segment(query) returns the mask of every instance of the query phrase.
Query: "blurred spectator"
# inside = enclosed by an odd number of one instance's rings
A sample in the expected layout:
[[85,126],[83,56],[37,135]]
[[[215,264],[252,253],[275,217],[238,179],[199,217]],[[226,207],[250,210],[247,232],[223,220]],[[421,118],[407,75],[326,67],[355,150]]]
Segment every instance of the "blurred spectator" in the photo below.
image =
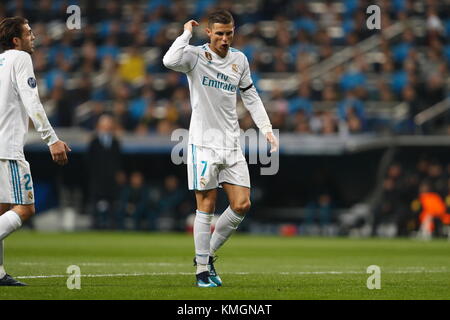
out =
[[[92,95],[93,91],[91,78],[88,73],[83,73],[80,78],[77,79],[77,86],[73,89],[69,91],[70,102],[71,108],[76,109],[80,105],[87,102],[92,99]],[[71,116],[74,116],[72,112]]]
[[317,169],[312,175],[312,182],[310,188],[308,188],[308,192],[307,201],[305,209],[305,217],[301,228],[307,233],[315,232],[315,230],[318,226],[318,232],[322,235],[328,235],[328,228],[333,222],[333,199],[336,195],[335,185],[331,178],[330,172],[326,169],[322,168],[323,169]]
[[129,219],[132,223],[132,228],[135,230],[141,230],[143,225],[142,221],[143,219],[150,220],[152,219],[151,215],[154,214],[149,207],[148,190],[145,185],[143,174],[141,172],[135,171],[130,176],[128,185],[124,186],[119,195],[119,201],[116,214],[117,227],[122,230],[129,229],[131,224],[127,223]]
[[116,126],[116,130],[118,134],[123,135],[126,131],[130,131],[134,127],[134,123],[128,111],[128,107],[125,101],[114,101],[113,104],[112,114],[115,120]]
[[50,104],[55,114],[51,117],[55,124],[60,127],[71,127],[73,124],[74,115],[74,110],[73,101],[70,100],[70,96],[63,86],[59,85],[54,87],[50,94],[50,98],[45,104],[47,108]]
[[441,197],[445,197],[447,193],[447,187],[448,175],[444,171],[443,166],[437,161],[432,161],[428,167],[428,177],[422,181],[427,181],[428,191],[438,193]]
[[289,100],[289,113],[292,114],[302,110],[307,117],[311,116],[312,110],[312,104],[310,98],[311,90],[310,92],[309,84],[307,83],[303,83],[305,84],[300,85],[296,96],[295,96]]
[[321,92],[321,100],[325,102],[334,103],[337,101],[338,96],[333,84],[327,83]]
[[339,24],[338,23],[339,12],[337,3],[333,3],[335,2],[331,0],[325,0],[324,3],[325,8],[324,6],[323,14],[320,15],[320,18],[319,23],[321,27],[325,29],[331,27],[335,27]]
[[172,101],[177,111],[177,123],[180,127],[184,128],[189,129],[191,108],[187,89],[183,87],[184,88],[178,88],[174,93],[172,97]]
[[48,55],[48,61],[50,61],[50,65],[53,67],[57,66],[55,64],[60,60],[61,64],[68,65],[65,67],[65,71],[71,71],[72,66],[75,61],[75,54],[74,49],[72,45],[73,40],[72,39],[72,34],[70,31],[66,31],[63,35],[61,41],[53,44],[49,50]]
[[396,63],[400,65],[408,56],[410,51],[414,48],[415,44],[415,37],[413,31],[410,29],[406,29],[404,33],[402,34],[402,38],[401,42],[392,48],[393,57],[395,62]]
[[[396,99],[394,95],[387,82],[383,81],[380,81],[378,84],[378,94],[377,99],[381,101],[382,102],[391,102],[396,101]],[[416,102],[416,100],[413,101]]]
[[359,132],[364,130],[365,122],[365,114],[363,102],[356,98],[354,91],[350,90],[346,92],[345,99],[338,103],[338,117],[340,121],[346,122],[348,126],[353,128],[353,132]]
[[414,117],[423,110],[422,104],[419,101],[416,93],[413,87],[408,85],[404,88],[402,93],[403,95],[403,99],[407,105],[407,117],[403,123],[397,125],[397,132],[407,133],[411,134],[414,133],[415,124],[414,121]]
[[440,35],[444,33],[444,27],[442,22],[437,13],[435,8],[434,7],[430,7],[427,11],[427,18],[426,22],[427,30],[430,36],[436,35]]
[[113,206],[115,200],[117,196],[116,176],[121,167],[121,149],[119,141],[115,136],[115,126],[114,119],[109,115],[104,114],[98,120],[96,133],[89,143],[88,149],[85,156],[89,182],[89,191],[93,222],[93,228],[98,229],[111,228],[111,222],[114,211]]
[[154,91],[150,88],[148,87],[144,87],[140,96],[134,99],[130,102],[130,107],[129,109],[130,115],[134,121],[138,123],[139,119],[143,118],[149,107],[149,106],[153,104],[155,99],[155,95]]
[[83,109],[82,116],[78,117],[76,120],[79,125],[89,130],[94,130],[101,115],[105,113],[105,105],[101,102],[91,101],[82,108],[84,106],[78,106],[77,110],[82,109]]
[[[427,183],[422,183],[420,187],[420,191],[419,200],[420,201],[421,211],[419,216],[420,228],[423,236],[430,237],[433,233],[440,236],[442,233],[442,224],[450,225],[450,214],[447,213],[447,209],[444,201],[440,194],[431,191],[431,186]],[[439,230],[436,230],[436,225],[438,225]]]
[[309,9],[309,8],[305,2],[296,2],[294,7],[295,17],[293,21],[295,29],[298,31],[304,31],[313,36],[317,31],[318,27],[317,26],[316,20],[314,16]]
[[173,222],[175,229],[182,230],[184,229],[184,222],[187,215],[189,211],[186,212],[186,198],[187,194],[184,187],[180,186],[180,182],[178,178],[174,175],[165,176],[164,183],[160,197],[157,206],[157,218],[165,217],[171,219]]
[[101,65],[100,61],[103,59],[97,59],[97,48],[94,41],[90,40],[86,40],[83,44],[81,48],[81,56],[78,62],[79,67],[83,73],[88,74],[95,72],[99,70]]
[[312,132],[308,115],[306,114],[304,110],[300,109],[295,113],[295,117],[293,117],[293,131],[297,133],[304,134],[308,134],[312,133]]
[[119,72],[123,80],[133,84],[137,84],[142,82],[145,74],[145,62],[143,56],[139,52],[139,48],[132,46],[123,58],[120,63]]
[[320,116],[321,122],[320,133],[326,135],[333,135],[337,133],[338,128],[336,119],[333,113],[329,111],[324,111]]
[[363,72],[362,67],[363,69],[363,65],[361,61],[357,62],[355,60],[355,63],[351,65],[347,72],[343,74],[342,78],[340,80],[340,87],[345,91],[353,90],[357,89],[366,85],[366,77]]
[[372,226],[372,236],[376,236],[378,233],[378,228],[381,224],[390,223],[395,224],[397,231],[397,235],[403,236],[407,236],[407,228],[410,217],[410,213],[409,209],[410,203],[410,199],[407,194],[409,190],[406,186],[405,177],[402,166],[398,163],[394,163],[389,168],[386,176],[383,182],[383,191],[382,196],[375,208],[374,211]]
[[118,58],[120,53],[120,49],[117,44],[117,40],[115,36],[111,35],[109,35],[106,39],[105,44],[100,46],[97,51],[97,58],[100,62],[101,61],[108,56],[112,58],[113,60],[118,61]]

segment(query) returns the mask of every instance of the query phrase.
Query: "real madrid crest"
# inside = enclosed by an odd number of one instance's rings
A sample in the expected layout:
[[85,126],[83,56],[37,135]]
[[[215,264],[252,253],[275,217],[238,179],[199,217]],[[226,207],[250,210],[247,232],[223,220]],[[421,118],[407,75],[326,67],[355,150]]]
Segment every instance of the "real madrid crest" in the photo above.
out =
[[232,64],[232,70],[237,73],[238,73],[238,68],[237,64]]
[[210,53],[206,51],[205,50],[205,55],[208,61],[212,61],[212,57],[211,53]]

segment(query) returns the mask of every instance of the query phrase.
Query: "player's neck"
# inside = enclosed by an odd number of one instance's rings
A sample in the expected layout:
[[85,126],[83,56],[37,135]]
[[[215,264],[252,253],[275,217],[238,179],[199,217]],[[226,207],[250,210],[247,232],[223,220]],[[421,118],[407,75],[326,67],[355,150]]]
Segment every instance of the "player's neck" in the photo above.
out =
[[228,51],[224,52],[224,53],[217,50],[216,48],[212,47],[210,43],[208,43],[209,49],[219,56],[219,57],[224,58],[227,56]]

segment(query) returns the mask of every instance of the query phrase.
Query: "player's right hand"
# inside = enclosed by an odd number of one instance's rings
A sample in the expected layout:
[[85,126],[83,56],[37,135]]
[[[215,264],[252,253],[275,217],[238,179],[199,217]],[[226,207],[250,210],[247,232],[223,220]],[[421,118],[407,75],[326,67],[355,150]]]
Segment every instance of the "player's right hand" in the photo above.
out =
[[67,151],[68,152],[72,151],[71,150],[66,143],[60,140],[49,146],[50,151],[53,161],[57,163],[59,165],[64,165],[68,163]]
[[191,20],[187,22],[184,25],[184,30],[189,30],[192,34],[193,30],[194,25],[195,26],[199,26],[199,23],[198,22],[194,20]]
[[272,132],[268,132],[266,135],[266,138],[268,142],[269,142],[271,146],[270,153],[276,152],[277,151],[279,147],[279,143],[276,137]]

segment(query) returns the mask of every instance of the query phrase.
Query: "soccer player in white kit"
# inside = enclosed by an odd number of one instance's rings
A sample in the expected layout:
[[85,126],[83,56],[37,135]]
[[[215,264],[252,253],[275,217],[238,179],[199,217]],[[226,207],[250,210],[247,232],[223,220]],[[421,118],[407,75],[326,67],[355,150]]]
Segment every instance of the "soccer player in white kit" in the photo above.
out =
[[30,54],[34,51],[33,41],[35,37],[26,19],[19,17],[3,19],[0,23],[0,45],[4,51],[0,55],[0,286],[24,286],[25,284],[6,274],[3,263],[4,252],[3,247],[4,239],[13,232],[21,227],[22,223],[28,219],[35,213],[33,185],[29,163],[25,160],[23,148],[27,131],[30,117],[35,127],[49,147],[53,161],[60,165],[67,164],[67,153],[70,149],[65,142],[59,140],[48,120],[39,98],[37,86]]
[[[184,26],[184,33],[177,38],[163,58],[164,65],[173,70],[185,73],[189,82],[192,111],[189,133],[188,152],[188,182],[190,190],[195,190],[197,208],[194,229],[195,256],[194,263],[197,267],[196,273],[197,287],[212,287],[221,286],[222,282],[214,266],[215,253],[237,228],[250,208],[250,181],[248,167],[240,145],[240,131],[236,109],[237,91],[239,90],[245,106],[249,111],[254,121],[271,145],[271,153],[278,149],[278,142],[272,131],[271,123],[260,98],[252,82],[248,60],[242,52],[230,47],[234,36],[234,19],[228,11],[220,10],[209,14],[206,32],[211,42],[198,46],[189,45],[193,27],[199,25],[196,21],[190,20]],[[221,215],[216,224],[214,232],[210,234],[211,221],[213,217],[217,195],[217,189],[220,185],[226,192],[230,205]]]

